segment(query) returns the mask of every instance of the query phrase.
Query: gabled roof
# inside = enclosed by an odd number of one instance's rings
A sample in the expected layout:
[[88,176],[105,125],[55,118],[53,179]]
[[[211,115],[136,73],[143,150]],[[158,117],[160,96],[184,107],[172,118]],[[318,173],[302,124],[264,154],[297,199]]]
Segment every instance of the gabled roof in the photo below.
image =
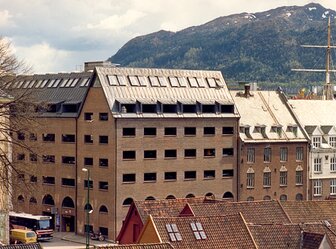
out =
[[[167,217],[163,218],[159,217],[154,217],[148,221],[153,223],[156,231],[162,242],[170,242],[174,248],[253,248],[257,248],[241,215],[237,213],[233,215],[221,216],[195,217]],[[195,224],[199,223],[198,227],[199,227],[198,231],[203,231],[204,233],[203,237],[198,239],[196,237],[191,223]],[[171,237],[171,232],[168,231],[170,225],[175,226],[176,224],[175,235],[179,233],[180,238],[175,241]],[[146,236],[146,230],[144,230],[140,237],[141,242],[141,236]]]
[[332,130],[333,126],[331,125],[327,126],[321,126],[321,130],[322,130],[324,134],[330,134],[328,133]]
[[104,249],[142,249],[171,249],[174,247],[169,243],[150,243],[146,244],[137,244],[121,245],[117,245],[99,246],[95,246],[95,248]]
[[319,249],[322,242],[326,235],[322,234],[306,232],[303,232],[302,237],[303,235],[303,239],[302,248],[305,249]]
[[213,216],[220,215],[227,215],[236,213],[241,212],[248,224],[271,224],[276,223],[280,224],[287,223],[291,223],[288,217],[281,207],[278,201],[254,201],[252,202],[226,202],[197,204],[189,204],[190,207],[195,216],[204,216],[209,215]]

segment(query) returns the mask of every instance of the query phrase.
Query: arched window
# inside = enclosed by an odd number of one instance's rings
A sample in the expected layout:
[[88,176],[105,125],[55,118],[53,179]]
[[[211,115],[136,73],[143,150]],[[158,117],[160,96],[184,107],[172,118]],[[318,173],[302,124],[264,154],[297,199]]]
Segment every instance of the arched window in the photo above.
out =
[[215,195],[213,193],[209,192],[204,196],[208,197],[215,198]]
[[133,199],[132,198],[128,198],[124,200],[122,205],[124,206],[128,206],[132,204],[133,203]]
[[89,212],[93,210],[92,205],[88,203],[86,205],[85,203],[84,210],[88,212]]
[[186,195],[186,198],[194,198],[196,196],[193,194],[190,194]]
[[280,195],[280,201],[286,201],[287,199],[287,195]]
[[24,203],[24,199],[23,195],[19,195],[17,199],[18,201],[18,203]]
[[156,199],[152,196],[149,196],[145,199],[146,201],[151,200],[149,201],[154,200]]
[[74,208],[75,206],[73,201],[72,198],[69,197],[65,197],[62,202],[62,207],[70,208]]
[[165,198],[168,199],[175,199],[177,198],[173,195],[169,195]]
[[232,193],[230,192],[225,192],[223,196],[224,199],[233,199],[234,197]]
[[265,195],[267,196],[264,196],[263,200],[271,200],[271,197],[269,195]]
[[298,201],[302,201],[303,199],[303,195],[301,193],[297,193],[299,194],[296,194],[296,200]]
[[42,202],[42,204],[47,205],[55,206],[53,205],[55,205],[53,197],[50,195],[48,194],[44,196]]
[[108,213],[108,210],[106,206],[105,205],[101,205],[99,209],[99,212],[102,213]]
[[250,196],[247,198],[247,201],[254,201],[254,197]]
[[37,201],[35,197],[31,197],[29,201],[30,204],[37,204]]

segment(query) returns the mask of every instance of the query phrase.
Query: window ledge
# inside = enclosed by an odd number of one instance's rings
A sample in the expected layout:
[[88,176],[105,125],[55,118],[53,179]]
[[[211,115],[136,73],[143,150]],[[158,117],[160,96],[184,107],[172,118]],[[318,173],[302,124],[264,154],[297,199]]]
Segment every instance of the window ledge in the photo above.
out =
[[247,186],[246,188],[250,190],[254,189],[254,186]]
[[144,183],[156,183],[156,180],[144,180]]
[[284,185],[280,184],[280,188],[284,188],[288,186],[289,185]]
[[108,192],[108,189],[99,189],[99,191],[106,192]]
[[164,160],[174,160],[178,157],[165,157]]
[[222,179],[230,179],[234,177],[235,176],[222,176]]
[[124,138],[134,138],[135,136],[136,135],[131,135],[127,136],[129,135],[125,135],[121,137]]
[[122,182],[122,184],[135,184],[137,182],[133,181],[129,181],[131,182]]
[[183,158],[188,159],[196,159],[196,156],[186,156]]
[[156,160],[158,158],[144,158],[144,160]]
[[271,186],[263,186],[263,188],[271,188]]
[[215,156],[203,156],[203,158],[208,158],[206,159],[211,158],[215,158]]
[[74,188],[76,186],[66,185],[61,185],[62,187],[67,188]]
[[196,178],[185,178],[184,181],[196,181]]
[[124,161],[136,161],[136,159],[134,158],[128,158],[130,159],[126,158],[121,159]]
[[165,179],[164,182],[173,182],[177,181],[177,179]]
[[297,183],[294,185],[299,186],[303,186],[303,184],[301,183]]
[[204,177],[203,180],[214,180],[216,178],[214,177]]

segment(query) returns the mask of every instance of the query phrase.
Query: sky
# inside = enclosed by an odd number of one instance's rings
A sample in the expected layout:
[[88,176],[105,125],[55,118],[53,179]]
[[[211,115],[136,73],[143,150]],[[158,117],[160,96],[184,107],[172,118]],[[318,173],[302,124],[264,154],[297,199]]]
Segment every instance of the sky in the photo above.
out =
[[[135,37],[162,30],[177,32],[187,27],[201,25],[218,17],[245,12],[253,13],[267,10],[282,6],[302,6],[313,1],[299,0],[119,0],[0,0],[0,36],[7,38],[12,44],[13,50],[18,58],[31,66],[34,73],[70,72],[82,70],[85,61],[103,61],[116,53],[126,42]],[[320,0],[314,2],[331,9],[336,10],[336,0]]]

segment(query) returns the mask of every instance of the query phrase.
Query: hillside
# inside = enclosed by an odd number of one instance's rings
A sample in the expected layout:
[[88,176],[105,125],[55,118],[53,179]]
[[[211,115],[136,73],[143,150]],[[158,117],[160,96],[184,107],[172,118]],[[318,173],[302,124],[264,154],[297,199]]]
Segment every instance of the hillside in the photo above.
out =
[[125,44],[116,54],[108,59],[114,63],[118,63],[123,66],[197,69],[209,69],[222,71],[225,78],[228,82],[244,81],[267,82],[290,82],[294,85],[299,82],[303,83],[320,81],[324,81],[324,75],[320,73],[302,73],[292,72],[290,68],[325,68],[325,50],[314,48],[301,48],[300,45],[307,44],[326,45],[327,39],[327,18],[329,14],[332,18],[332,34],[336,34],[336,12],[317,4],[312,3],[301,7],[297,6],[282,7],[264,12],[256,13],[244,13],[221,17],[199,26],[190,27],[178,32],[159,31],[154,33],[134,38]]

